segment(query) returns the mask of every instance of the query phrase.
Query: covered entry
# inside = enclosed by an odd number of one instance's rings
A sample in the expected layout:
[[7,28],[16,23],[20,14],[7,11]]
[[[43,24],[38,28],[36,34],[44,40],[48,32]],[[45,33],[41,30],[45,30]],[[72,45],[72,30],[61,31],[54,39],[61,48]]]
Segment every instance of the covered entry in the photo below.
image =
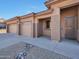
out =
[[43,36],[47,37],[51,37],[51,34],[50,23],[51,18],[49,17],[47,18],[39,19],[38,28],[38,35],[39,37]]
[[21,25],[21,35],[28,36],[26,37],[31,37],[32,35],[32,22],[30,21],[24,21],[26,22],[22,22]]

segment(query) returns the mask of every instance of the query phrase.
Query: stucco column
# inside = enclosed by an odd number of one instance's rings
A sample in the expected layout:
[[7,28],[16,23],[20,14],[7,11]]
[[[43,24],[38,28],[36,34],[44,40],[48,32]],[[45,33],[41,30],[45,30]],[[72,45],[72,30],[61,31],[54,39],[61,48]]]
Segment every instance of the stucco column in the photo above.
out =
[[21,35],[20,28],[20,17],[17,17],[18,22],[17,20],[18,29],[17,34],[20,35]]
[[33,14],[32,25],[32,37],[35,37],[35,16]]
[[57,42],[60,41],[60,8],[55,8],[52,10],[51,21],[51,39]]
[[20,23],[18,23],[18,35],[21,35],[20,29],[21,31],[20,27]]
[[78,26],[77,35],[77,39],[79,42],[79,5],[78,7]]
[[19,23],[17,21],[17,28],[18,26],[17,31],[17,35],[19,35]]
[[32,25],[32,32],[31,37],[35,37],[35,19],[33,14]]
[[39,23],[38,19],[35,19],[35,38],[39,37],[38,36],[38,23]]

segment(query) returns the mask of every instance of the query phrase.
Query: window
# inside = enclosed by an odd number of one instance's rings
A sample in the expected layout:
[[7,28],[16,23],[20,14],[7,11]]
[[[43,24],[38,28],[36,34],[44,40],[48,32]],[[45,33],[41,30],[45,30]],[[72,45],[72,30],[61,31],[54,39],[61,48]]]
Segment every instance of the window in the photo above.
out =
[[46,23],[46,29],[49,29],[50,27],[50,20],[47,20]]

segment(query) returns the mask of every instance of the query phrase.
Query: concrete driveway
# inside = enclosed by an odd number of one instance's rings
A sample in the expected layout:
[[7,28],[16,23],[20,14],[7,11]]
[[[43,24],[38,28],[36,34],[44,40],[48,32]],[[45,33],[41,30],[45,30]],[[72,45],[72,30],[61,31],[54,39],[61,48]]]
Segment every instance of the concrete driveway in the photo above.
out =
[[68,39],[68,41],[64,41],[57,43],[52,40],[52,41],[47,38],[43,37],[37,38],[32,38],[23,36],[19,36],[14,34],[0,34],[0,41],[1,39],[0,44],[0,49],[5,48],[12,45],[17,43],[22,42],[34,45],[35,46],[48,50],[52,52],[53,52],[66,56],[71,58],[72,59],[79,59],[79,43],[73,41],[69,41]]

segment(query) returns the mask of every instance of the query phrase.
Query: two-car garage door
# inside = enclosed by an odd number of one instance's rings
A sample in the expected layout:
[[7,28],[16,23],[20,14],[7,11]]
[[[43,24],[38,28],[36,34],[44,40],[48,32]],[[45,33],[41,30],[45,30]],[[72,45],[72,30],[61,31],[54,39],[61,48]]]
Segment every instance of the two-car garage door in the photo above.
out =
[[25,21],[27,22],[22,22],[21,25],[21,35],[28,36],[26,37],[31,37],[32,33],[32,22],[30,21]]

